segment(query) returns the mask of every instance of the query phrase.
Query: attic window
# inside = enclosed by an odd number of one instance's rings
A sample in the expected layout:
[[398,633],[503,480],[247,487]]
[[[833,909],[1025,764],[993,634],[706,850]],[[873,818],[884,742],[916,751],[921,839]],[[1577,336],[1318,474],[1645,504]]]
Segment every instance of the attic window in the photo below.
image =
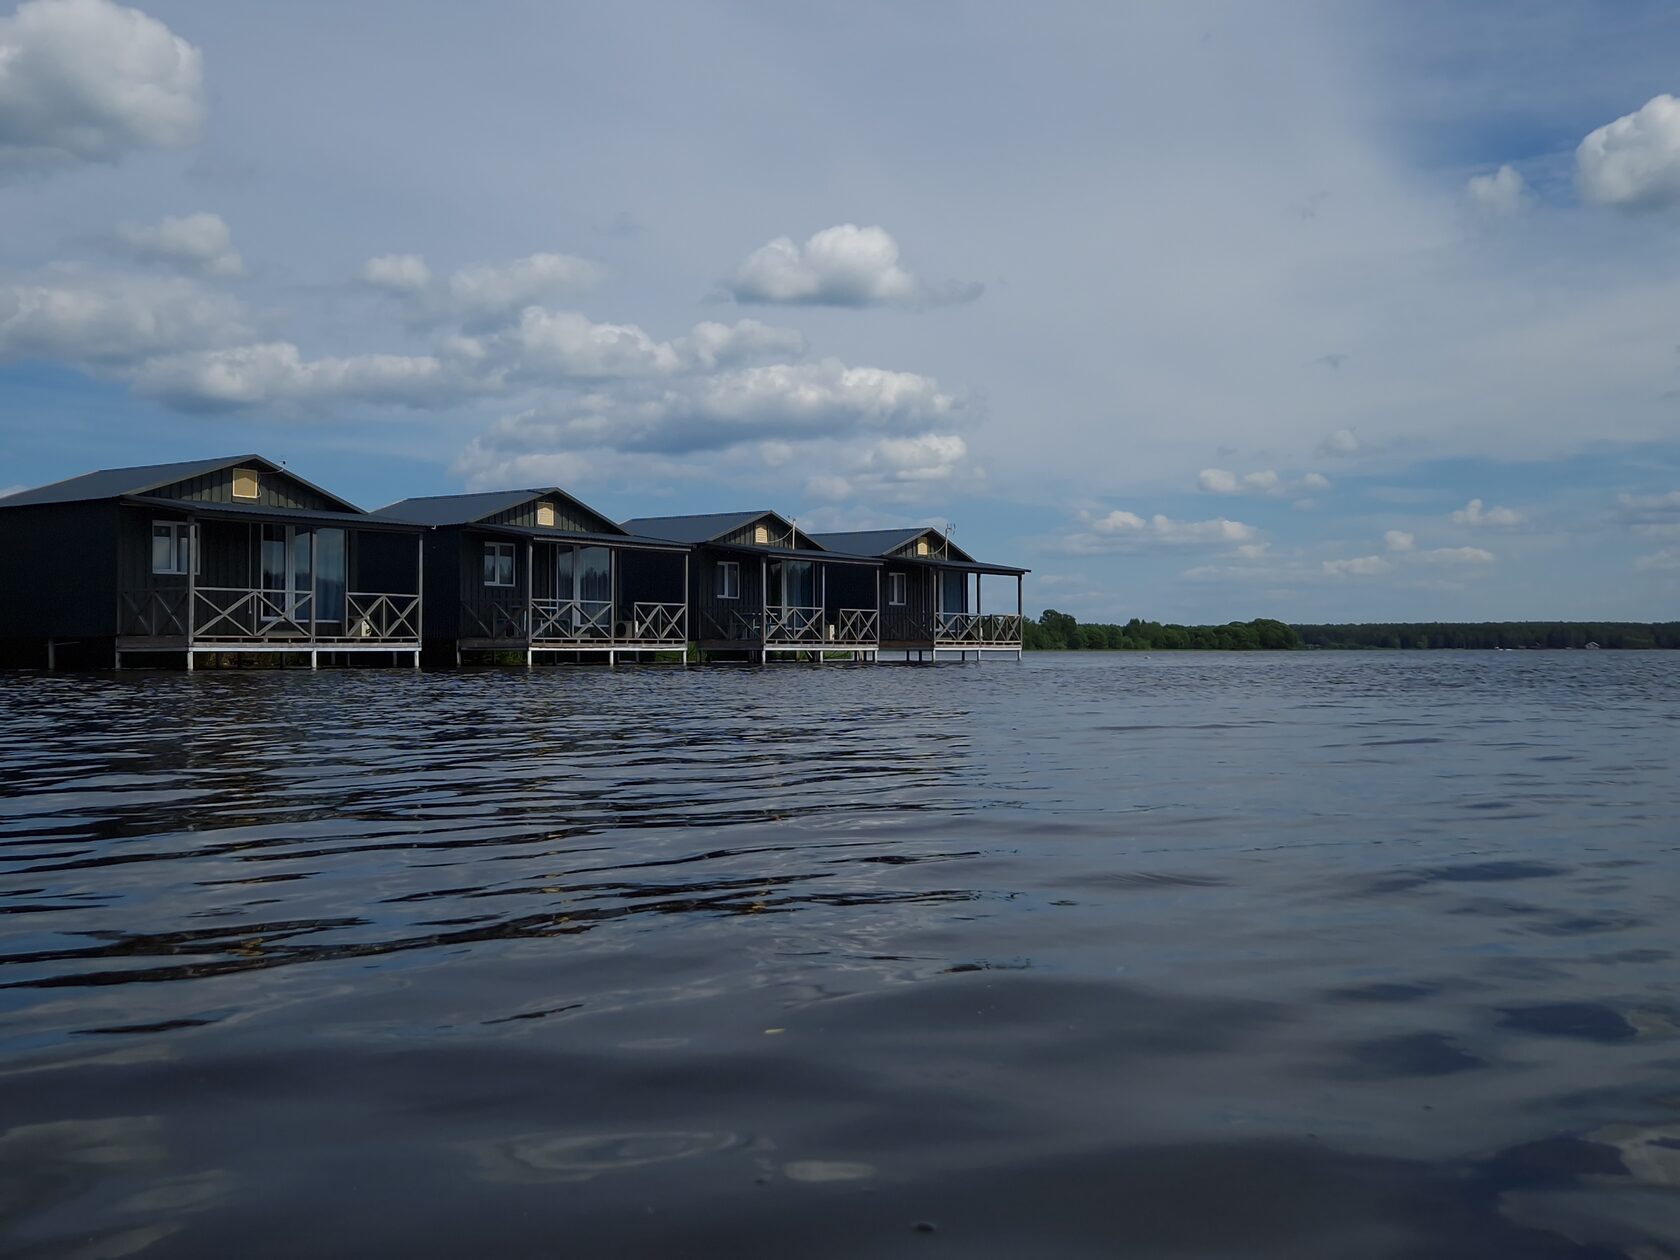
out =
[[539,527],[554,527],[556,522],[555,505],[551,502],[544,501],[537,504],[536,513],[536,522]]
[[251,468],[235,468],[233,472],[232,487],[232,498],[237,499],[256,500],[259,496],[258,470]]
[[916,547],[916,554],[919,556],[927,556],[930,550],[928,540],[924,537],[917,540]]
[[767,545],[770,540],[769,530],[767,525],[761,523],[754,527],[754,543],[762,545]]

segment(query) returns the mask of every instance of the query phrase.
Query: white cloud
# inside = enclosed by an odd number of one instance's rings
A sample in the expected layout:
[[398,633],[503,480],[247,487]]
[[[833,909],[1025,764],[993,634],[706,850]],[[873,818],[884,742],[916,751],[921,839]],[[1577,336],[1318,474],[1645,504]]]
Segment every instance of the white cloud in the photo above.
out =
[[475,330],[501,326],[527,310],[554,298],[583,292],[598,283],[606,272],[600,264],[573,255],[545,252],[503,262],[473,264],[437,280],[420,254],[387,254],[368,259],[356,276],[360,282],[401,299],[406,320],[419,328],[454,322]]
[[811,477],[806,483],[806,494],[818,499],[836,501],[860,498],[879,501],[914,502],[924,499],[934,487],[948,485],[966,475],[971,478],[979,474],[967,465],[968,445],[959,434],[926,433],[902,438],[883,438],[866,447],[852,458],[844,473],[830,472]]
[[236,278],[246,274],[243,260],[232,245],[230,230],[225,222],[215,213],[199,212],[183,216],[172,216],[150,225],[125,224],[118,229],[118,238],[122,251],[139,260],[161,262],[211,278]]
[[1253,526],[1223,517],[1200,521],[1180,521],[1158,513],[1147,519],[1130,511],[1117,509],[1101,514],[1087,511],[1080,514],[1080,527],[1060,540],[1061,549],[1078,555],[1137,550],[1152,546],[1175,546],[1245,544],[1255,540],[1260,532]]
[[462,382],[450,378],[443,363],[435,357],[378,354],[305,360],[295,344],[274,342],[156,358],[145,363],[133,378],[136,392],[188,411],[218,411],[277,404],[361,402],[417,407],[438,406],[460,395]]
[[1663,494],[1642,495],[1622,494],[1618,497],[1619,516],[1624,522],[1636,527],[1657,528],[1680,521],[1680,489]]
[[778,237],[753,252],[740,264],[727,287],[737,302],[847,306],[932,305],[973,300],[982,292],[980,284],[933,286],[921,282],[899,266],[899,248],[892,236],[881,227],[843,224],[816,232],[801,247],[788,237]]
[[1363,447],[1354,431],[1349,428],[1341,428],[1332,432],[1319,443],[1318,450],[1321,455],[1342,457],[1356,455]]
[[1680,548],[1668,548],[1657,552],[1638,557],[1635,562],[1635,568],[1640,571],[1657,572],[1671,572],[1680,571]]
[[805,338],[795,330],[777,327],[748,319],[730,325],[709,321],[696,325],[686,338],[679,339],[673,344],[681,358],[693,366],[708,371],[754,361],[803,357],[806,350]]
[[1206,468],[1198,474],[1198,486],[1204,492],[1223,495],[1252,495],[1274,497],[1291,496],[1308,490],[1320,491],[1330,488],[1330,481],[1319,473],[1308,473],[1295,480],[1287,479],[1274,470],[1262,470],[1240,475],[1226,469]]
[[0,21],[0,171],[45,171],[90,162],[113,162],[135,149],[181,147],[197,139],[203,115],[201,53],[157,20],[137,10],[101,0],[31,0]]
[[419,295],[431,285],[432,275],[423,258],[415,254],[387,254],[368,259],[357,277],[365,284],[399,295]]
[[1415,547],[1415,536],[1411,533],[1396,529],[1386,531],[1384,537],[1388,550],[1392,552],[1412,552]]
[[1521,175],[1511,165],[1501,165],[1495,173],[1472,176],[1467,183],[1467,193],[1472,203],[1481,211],[1489,215],[1503,217],[1515,214],[1524,208],[1527,200],[1526,185]]
[[527,307],[553,297],[585,290],[597,283],[605,273],[601,265],[575,256],[553,253],[539,253],[505,263],[472,265],[452,273],[447,282],[449,316],[471,326],[507,318]]
[[1393,567],[1391,563],[1378,554],[1368,556],[1337,560],[1327,560],[1322,562],[1322,572],[1327,575],[1336,577],[1347,576],[1369,576],[1385,573]]
[[1522,524],[1525,518],[1519,511],[1506,507],[1486,507],[1482,499],[1478,498],[1469,501],[1464,508],[1454,511],[1451,515],[1452,521],[1457,524],[1472,526],[1508,527]]
[[670,343],[656,341],[637,325],[597,323],[578,313],[531,306],[522,311],[517,324],[486,344],[492,352],[506,359],[516,373],[529,378],[595,379],[671,376],[684,368],[682,357]]
[[1467,546],[1452,548],[1438,548],[1416,553],[1417,559],[1428,562],[1451,564],[1487,564],[1495,562],[1497,556],[1483,549]]
[[81,367],[115,367],[151,356],[221,345],[247,335],[241,306],[229,297],[182,278],[100,274],[64,268],[41,279],[0,285],[0,361],[35,360],[58,361]]
[[1626,208],[1650,208],[1680,204],[1680,100],[1666,93],[1652,98],[1638,110],[1590,132],[1576,150],[1577,183],[1584,197],[1598,204]]

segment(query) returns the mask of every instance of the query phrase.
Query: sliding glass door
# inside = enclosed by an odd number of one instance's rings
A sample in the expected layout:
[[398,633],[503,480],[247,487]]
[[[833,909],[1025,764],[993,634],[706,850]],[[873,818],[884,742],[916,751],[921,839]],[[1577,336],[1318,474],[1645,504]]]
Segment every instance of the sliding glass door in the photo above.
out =
[[278,524],[262,525],[259,554],[265,620],[335,622],[343,620],[347,577],[347,554],[345,530],[333,528],[316,529]]

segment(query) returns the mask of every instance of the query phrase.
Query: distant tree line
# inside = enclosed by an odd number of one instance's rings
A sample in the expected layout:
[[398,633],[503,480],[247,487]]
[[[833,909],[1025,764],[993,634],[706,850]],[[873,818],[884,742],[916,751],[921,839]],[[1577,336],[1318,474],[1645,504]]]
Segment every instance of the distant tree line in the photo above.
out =
[[1296,625],[1303,646],[1332,649],[1459,649],[1584,648],[1591,644],[1607,649],[1680,649],[1680,623],[1509,622],[1505,623],[1425,623]]
[[1072,615],[1049,609],[1043,612],[1038,620],[1025,622],[1023,644],[1027,650],[1242,650],[1287,649],[1301,646],[1296,632],[1286,624],[1268,618],[1213,626],[1184,626],[1133,619],[1124,624],[1079,624]]

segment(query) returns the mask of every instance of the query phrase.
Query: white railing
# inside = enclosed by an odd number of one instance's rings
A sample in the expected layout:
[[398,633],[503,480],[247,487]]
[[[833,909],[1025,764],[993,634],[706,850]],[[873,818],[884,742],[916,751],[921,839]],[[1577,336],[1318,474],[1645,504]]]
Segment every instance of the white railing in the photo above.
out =
[[195,642],[250,642],[297,641],[304,644],[330,642],[419,642],[421,598],[418,594],[346,592],[343,617],[321,620],[314,615],[322,611],[315,593],[269,589],[198,587],[189,592],[186,587],[122,592],[121,601],[121,633],[126,637],[190,639]]
[[628,639],[639,642],[685,643],[687,639],[686,620],[686,605],[679,603],[637,602],[632,605],[632,617],[628,630]]
[[420,597],[416,595],[373,593],[347,593],[346,598],[346,622],[348,637],[355,639],[403,640],[417,641],[420,637]]
[[769,608],[766,612],[766,641],[772,643],[821,643],[824,638],[822,609],[812,607],[785,606]]
[[610,601],[574,600],[532,600],[530,606],[530,636],[533,641],[607,641],[612,639],[612,605]]
[[195,640],[232,640],[309,639],[313,637],[312,614],[314,607],[314,593],[258,589],[200,587],[194,589],[192,635]]
[[936,615],[935,642],[941,645],[1018,647],[1022,640],[1022,616],[1014,614],[950,613],[941,612]]
[[842,643],[875,643],[879,637],[879,612],[875,609],[843,609],[838,610],[836,620],[831,630],[831,640]]

